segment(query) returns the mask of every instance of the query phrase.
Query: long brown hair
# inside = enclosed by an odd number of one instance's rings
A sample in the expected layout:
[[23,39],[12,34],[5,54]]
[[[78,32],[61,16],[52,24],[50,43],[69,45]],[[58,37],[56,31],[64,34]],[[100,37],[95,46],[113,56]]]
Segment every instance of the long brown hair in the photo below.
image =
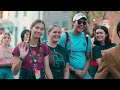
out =
[[[30,29],[32,29],[36,24],[41,23],[44,25],[44,31],[45,29],[45,25],[44,21],[38,19],[36,20],[31,24]],[[38,46],[40,46],[41,42],[40,37],[38,40]],[[31,36],[31,30],[30,32],[30,38]],[[29,40],[30,40],[30,39],[29,38]]]
[[[111,45],[111,41],[110,36],[108,30],[109,29],[105,26],[97,26],[95,29],[95,33],[97,29],[102,29],[105,33],[107,36],[106,38],[105,36],[105,45]],[[94,44],[96,45],[100,45],[100,42],[95,38]]]

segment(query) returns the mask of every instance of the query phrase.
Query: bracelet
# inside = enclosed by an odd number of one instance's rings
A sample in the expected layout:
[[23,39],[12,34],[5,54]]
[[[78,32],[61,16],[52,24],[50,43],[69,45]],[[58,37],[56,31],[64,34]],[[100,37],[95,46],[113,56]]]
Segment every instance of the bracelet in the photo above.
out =
[[76,72],[76,70],[77,69],[73,68],[73,71]]
[[22,62],[24,59],[25,58],[19,57]]

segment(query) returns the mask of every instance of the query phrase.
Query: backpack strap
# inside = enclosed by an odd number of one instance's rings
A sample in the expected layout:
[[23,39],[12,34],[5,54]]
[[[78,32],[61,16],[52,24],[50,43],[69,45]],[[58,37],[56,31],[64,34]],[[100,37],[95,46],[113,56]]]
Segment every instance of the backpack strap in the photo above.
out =
[[88,43],[88,34],[84,33],[85,38],[86,40],[87,45]]
[[68,32],[64,32],[66,33],[66,37],[65,46],[65,50],[68,43],[70,40],[70,38]]
[[70,37],[68,33],[69,32],[64,32],[66,33],[66,37],[65,48],[65,50],[69,41],[70,41],[70,48],[71,56],[73,59],[72,48],[72,44],[70,40]]
[[[87,46],[88,44],[88,34],[84,33],[84,35],[86,40]],[[87,48],[86,47],[86,49],[87,49]],[[86,51],[85,50],[85,52],[86,52]]]

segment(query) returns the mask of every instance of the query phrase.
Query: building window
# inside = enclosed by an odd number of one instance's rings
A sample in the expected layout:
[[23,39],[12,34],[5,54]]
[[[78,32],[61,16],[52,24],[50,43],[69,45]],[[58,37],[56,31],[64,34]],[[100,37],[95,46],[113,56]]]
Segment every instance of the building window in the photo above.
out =
[[68,27],[68,21],[63,21],[62,26],[63,27]]
[[19,13],[17,10],[15,13],[15,17],[17,18]]
[[27,16],[27,11],[24,11],[24,16]]

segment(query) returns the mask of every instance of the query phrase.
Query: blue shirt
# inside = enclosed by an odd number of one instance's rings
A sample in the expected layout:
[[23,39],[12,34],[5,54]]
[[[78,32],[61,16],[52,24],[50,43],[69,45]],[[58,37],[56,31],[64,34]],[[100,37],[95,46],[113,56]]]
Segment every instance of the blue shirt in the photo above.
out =
[[[89,35],[88,36],[88,43],[87,45],[86,39],[84,33],[85,32],[80,33],[80,35],[76,36],[72,33],[72,30],[70,30],[68,31],[70,39],[70,40],[67,45],[66,50],[67,48],[67,52],[69,56],[70,65],[75,68],[78,69],[83,70],[86,65],[86,59],[85,52],[87,52],[87,53],[91,52],[91,39]],[[62,35],[58,43],[60,45],[63,47],[65,47],[66,38],[66,34],[65,33],[63,34]],[[72,47],[72,52],[71,54],[70,47]]]

